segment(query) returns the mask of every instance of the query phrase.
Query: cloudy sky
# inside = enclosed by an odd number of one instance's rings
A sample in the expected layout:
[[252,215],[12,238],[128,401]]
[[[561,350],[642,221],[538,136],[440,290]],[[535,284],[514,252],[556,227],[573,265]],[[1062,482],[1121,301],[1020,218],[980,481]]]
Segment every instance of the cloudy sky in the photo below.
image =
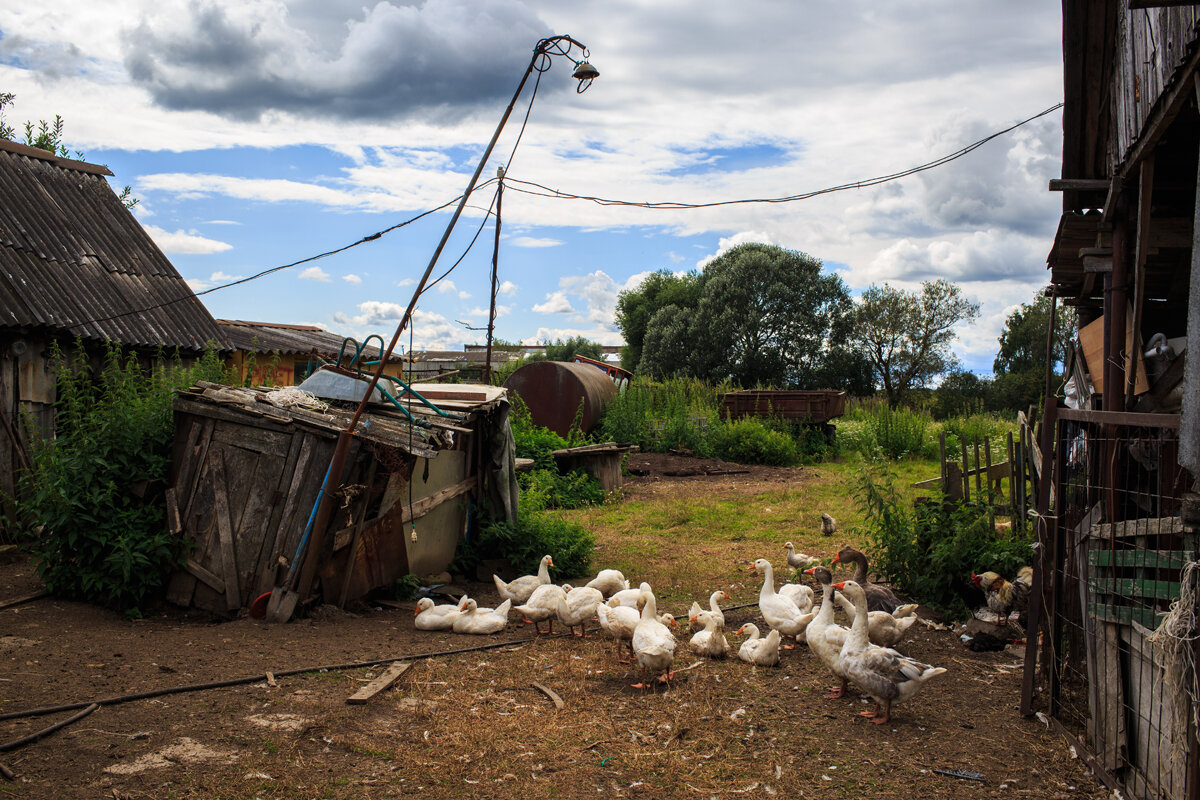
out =
[[[540,37],[566,33],[587,44],[601,76],[585,94],[576,94],[570,61],[559,57],[544,75],[516,151],[532,80],[482,175],[508,164],[508,176],[576,194],[640,202],[700,202],[789,196],[900,171],[940,157],[1052,106],[1062,98],[1060,9],[1042,0],[840,0],[700,2],[641,0],[577,3],[546,0],[54,0],[0,7],[0,90],[17,94],[8,122],[64,116],[67,142],[132,186],[142,223],[197,291],[342,247],[453,200],[464,188]],[[696,210],[657,210],[533,196],[510,184],[503,197],[498,337],[533,342],[579,334],[613,344],[621,342],[612,317],[616,293],[655,269],[691,270],[737,242],[764,241],[809,253],[840,274],[855,293],[884,281],[909,288],[935,276],[951,279],[982,306],[981,320],[959,332],[958,354],[972,370],[988,372],[1004,317],[1046,282],[1045,260],[1061,205],[1046,184],[1060,169],[1061,117],[1053,112],[941,168],[893,182],[781,204],[745,204]],[[215,317],[323,325],[342,334],[391,336],[448,220],[445,210],[339,254],[203,296]],[[434,274],[448,270],[482,231],[457,268],[421,298],[413,338],[415,347],[455,348],[483,337],[467,327],[486,326],[494,230],[486,217],[495,183],[474,194]]]

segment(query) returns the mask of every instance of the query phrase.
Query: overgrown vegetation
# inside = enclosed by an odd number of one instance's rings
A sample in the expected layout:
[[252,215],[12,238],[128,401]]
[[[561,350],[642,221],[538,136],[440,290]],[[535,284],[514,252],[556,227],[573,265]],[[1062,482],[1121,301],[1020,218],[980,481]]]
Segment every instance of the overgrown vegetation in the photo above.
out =
[[114,344],[107,345],[98,375],[84,361],[82,342],[78,340],[70,356],[54,342],[48,356],[57,375],[56,436],[53,440],[32,439],[32,467],[20,477],[28,545],[47,589],[54,594],[104,604],[133,613],[156,592],[183,554],[181,541],[167,533],[161,497],[168,478],[173,430],[171,404],[173,391],[201,380],[220,381],[223,370],[216,351],[209,348],[194,366],[185,367],[179,358],[157,354],[150,368],[142,365],[137,355]]
[[506,559],[521,574],[537,573],[540,560],[544,555],[550,554],[554,562],[552,573],[556,578],[574,577],[589,574],[591,567],[591,557],[595,542],[593,534],[581,524],[566,519],[552,512],[529,510],[522,502],[515,522],[493,521],[484,523],[479,533],[460,544],[451,568],[454,573],[474,576],[478,564],[491,559]]
[[923,604],[939,610],[956,619],[968,616],[970,607],[979,603],[978,591],[969,582],[970,573],[991,570],[1010,578],[1032,560],[1031,537],[1010,531],[997,532],[984,503],[948,503],[938,498],[911,505],[902,497],[890,468],[880,462],[863,468],[858,477],[855,498],[864,519],[865,532],[870,542],[874,570],[892,581],[898,589],[918,599]]

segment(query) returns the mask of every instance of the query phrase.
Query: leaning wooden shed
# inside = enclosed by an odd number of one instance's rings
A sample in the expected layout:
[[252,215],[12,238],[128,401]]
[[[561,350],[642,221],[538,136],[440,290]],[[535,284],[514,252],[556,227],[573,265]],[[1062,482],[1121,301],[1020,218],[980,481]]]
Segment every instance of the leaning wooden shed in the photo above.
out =
[[351,404],[335,403],[325,410],[275,404],[282,393],[264,388],[244,389],[202,384],[176,398],[172,485],[168,498],[168,522],[191,546],[190,556],[169,582],[168,599],[177,604],[224,614],[237,613],[279,584],[295,559],[301,580],[296,587],[302,602],[343,605],[410,573],[432,580],[448,568],[460,539],[468,533],[478,509],[485,504],[499,518],[513,518],[516,506],[512,435],[508,423],[508,403],[503,388],[469,385],[412,387],[446,414],[441,416],[418,403],[403,403],[417,423],[393,406],[371,405],[355,430],[337,491],[337,507],[326,530],[312,532],[305,550],[297,552],[340,434],[354,414]]

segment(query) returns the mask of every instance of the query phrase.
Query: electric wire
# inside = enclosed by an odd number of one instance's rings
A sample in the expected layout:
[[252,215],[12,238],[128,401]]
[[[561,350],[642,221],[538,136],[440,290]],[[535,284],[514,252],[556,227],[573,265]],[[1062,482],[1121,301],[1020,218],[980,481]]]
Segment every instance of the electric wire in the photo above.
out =
[[[1064,103],[1060,102],[1045,110],[936,159],[901,171],[797,194],[766,198],[748,198],[695,203],[676,201],[634,201],[571,193],[535,182],[508,177],[508,188],[528,195],[554,199],[589,201],[602,206],[618,206],[657,210],[686,210],[748,204],[778,204],[800,201],[827,194],[879,185],[943,166],[967,155],[991,141],[1062,108]],[[285,264],[270,268],[249,276],[161,302],[104,317],[96,317],[74,323],[69,327],[77,328],[156,310],[218,291],[254,281],[272,274],[344,252],[382,237],[452,205],[461,199],[461,194],[447,202],[343,246]],[[511,166],[529,119],[541,76],[547,67],[535,66],[538,74],[522,124],[508,161]],[[492,177],[475,187],[473,193],[498,180]],[[437,280],[444,279],[449,270]]]
[[[508,188],[526,194],[554,199],[585,200],[604,206],[618,206],[633,207],[651,210],[685,210],[747,204],[775,204],[795,202],[846,190],[866,188],[893,181],[939,167],[952,162],[967,155],[991,141],[1062,108],[1064,104],[1060,102],[1034,115],[1001,130],[996,131],[957,150],[933,160],[898,172],[801,193],[777,197],[726,200],[698,203],[690,203],[678,201],[631,201],[570,193],[534,182],[509,178]],[[520,186],[535,187],[529,189]]]

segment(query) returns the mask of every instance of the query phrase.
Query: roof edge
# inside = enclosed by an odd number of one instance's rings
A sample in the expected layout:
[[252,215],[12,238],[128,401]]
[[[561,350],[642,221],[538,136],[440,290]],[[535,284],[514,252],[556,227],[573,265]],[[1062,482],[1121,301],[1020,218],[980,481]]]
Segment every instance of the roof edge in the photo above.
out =
[[104,176],[113,176],[112,172],[105,166],[97,165],[82,161],[58,156],[47,150],[0,138],[0,150],[48,162],[64,169]]

